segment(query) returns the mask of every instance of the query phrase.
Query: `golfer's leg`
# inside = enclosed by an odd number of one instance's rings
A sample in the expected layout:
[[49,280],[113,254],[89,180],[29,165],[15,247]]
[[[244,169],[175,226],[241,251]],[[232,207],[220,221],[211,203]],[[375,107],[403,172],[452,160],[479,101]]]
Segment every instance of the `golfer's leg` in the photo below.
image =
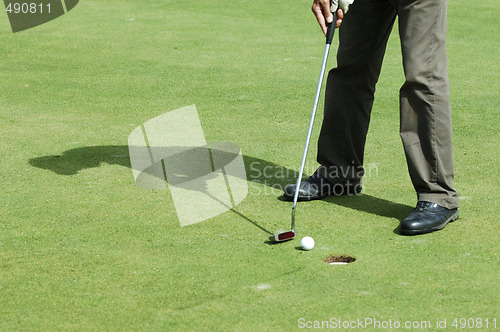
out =
[[356,0],[345,17],[339,31],[340,44],[337,55],[337,68],[332,69],[328,76],[325,97],[324,118],[318,142],[318,152],[317,161],[325,167],[320,168],[322,175],[334,182],[340,182],[348,180],[358,180],[364,175],[363,164],[364,149],[374,97],[375,85],[379,76],[388,38],[392,29],[396,13],[394,7],[386,0]]
[[400,90],[401,134],[407,160],[410,176],[417,193],[419,201],[431,201],[449,209],[458,207],[458,195],[454,189],[453,180],[454,175],[452,145],[451,110],[449,96],[449,84],[447,72],[446,45],[446,0],[404,0],[398,2],[399,24],[404,69],[406,78],[406,82]]

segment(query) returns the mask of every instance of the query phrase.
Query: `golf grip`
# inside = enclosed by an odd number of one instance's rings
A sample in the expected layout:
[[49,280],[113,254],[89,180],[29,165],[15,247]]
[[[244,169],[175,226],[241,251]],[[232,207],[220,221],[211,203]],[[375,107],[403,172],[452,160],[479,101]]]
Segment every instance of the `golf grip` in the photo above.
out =
[[291,224],[291,230],[294,231],[295,221],[295,210],[297,203],[299,190],[307,156],[308,147],[310,142],[313,126],[319,100],[321,88],[325,71],[326,69],[326,65],[330,48],[336,26],[337,15],[336,10],[333,14],[333,21],[328,25],[328,29],[326,39],[326,43],[324,55],[316,92],[311,116],[308,131],[305,145],[296,185],[296,189],[294,195],[292,207]]
[[326,43],[327,44],[331,44],[333,39],[334,33],[336,26],[337,17],[337,13],[336,10],[333,14],[333,18],[332,23],[327,23]]

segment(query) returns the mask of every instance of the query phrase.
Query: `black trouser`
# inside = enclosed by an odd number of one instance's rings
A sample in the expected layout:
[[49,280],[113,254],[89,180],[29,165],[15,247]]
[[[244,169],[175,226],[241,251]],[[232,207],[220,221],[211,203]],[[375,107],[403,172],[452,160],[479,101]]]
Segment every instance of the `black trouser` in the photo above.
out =
[[[453,167],[452,136],[446,51],[446,0],[356,0],[345,17],[339,31],[340,43],[337,56],[338,67],[331,70],[328,76],[326,91],[324,117],[318,144],[318,162],[325,167],[323,174],[331,180],[346,180],[337,178],[328,171],[349,168],[356,170],[362,169],[364,149],[374,97],[375,86],[379,76],[388,38],[397,15],[399,27],[404,70],[406,81],[400,90],[400,132],[407,160],[410,176],[420,201],[430,201],[448,208],[458,207],[458,196],[453,187],[454,172]],[[343,174],[352,174],[351,178],[360,177],[363,172],[347,172]]]

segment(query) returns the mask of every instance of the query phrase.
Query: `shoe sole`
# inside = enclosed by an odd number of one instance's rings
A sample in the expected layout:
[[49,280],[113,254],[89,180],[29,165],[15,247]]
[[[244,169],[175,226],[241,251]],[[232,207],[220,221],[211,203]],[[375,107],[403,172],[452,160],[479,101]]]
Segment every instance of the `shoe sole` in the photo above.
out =
[[[298,196],[297,201],[306,201],[321,200],[331,195],[322,195],[320,196]],[[293,201],[294,197],[294,196],[283,195],[287,201]]]
[[402,230],[399,232],[403,235],[416,235],[425,234],[443,229],[448,223],[453,222],[459,218],[459,211],[457,210],[454,214],[449,217],[443,224],[428,229],[420,230]]
[[[334,193],[330,193],[317,196],[301,196],[299,195],[297,199],[299,201],[305,201],[320,200],[325,198],[329,196],[334,196],[338,197],[343,196],[349,196],[358,195],[361,193],[362,189],[361,187],[358,191],[357,189],[356,192],[352,194],[348,193],[346,193],[339,195]],[[294,197],[293,195],[291,196],[284,194],[283,195],[287,201],[293,201]]]

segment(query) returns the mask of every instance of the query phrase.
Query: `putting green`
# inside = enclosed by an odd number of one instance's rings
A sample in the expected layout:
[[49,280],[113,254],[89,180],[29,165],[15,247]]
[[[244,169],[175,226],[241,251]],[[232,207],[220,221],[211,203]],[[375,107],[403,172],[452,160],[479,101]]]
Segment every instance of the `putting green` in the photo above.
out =
[[[461,217],[442,231],[415,237],[401,237],[393,231],[416,203],[399,137],[398,89],[403,82],[397,27],[390,39],[378,87],[366,150],[367,173],[362,196],[331,198],[297,205],[298,239],[277,245],[268,244],[268,235],[290,226],[291,203],[280,200],[280,188],[293,181],[298,169],[325,42],[310,10],[310,2],[242,1],[105,1],[85,0],[59,19],[13,35],[6,14],[0,17],[0,120],[1,193],[0,205],[0,331],[27,330],[189,330],[288,331],[328,323],[329,328],[347,322],[371,322],[367,329],[396,329],[395,322],[434,330],[446,323],[447,329],[499,329],[499,251],[497,222],[499,187],[498,158],[500,87],[498,16],[500,1],[450,1],[448,40],[457,189],[461,197]],[[170,191],[138,188],[131,172],[127,138],[141,124],[164,113],[195,103],[207,142],[231,142],[240,146],[248,176],[248,196],[232,210],[194,225],[180,227]],[[321,117],[319,113],[305,172],[314,171],[315,144]],[[329,265],[323,260],[334,255],[350,255],[357,260],[347,265]],[[316,245],[312,251],[297,250],[301,236],[313,236]],[[331,55],[329,68],[336,62]]]

